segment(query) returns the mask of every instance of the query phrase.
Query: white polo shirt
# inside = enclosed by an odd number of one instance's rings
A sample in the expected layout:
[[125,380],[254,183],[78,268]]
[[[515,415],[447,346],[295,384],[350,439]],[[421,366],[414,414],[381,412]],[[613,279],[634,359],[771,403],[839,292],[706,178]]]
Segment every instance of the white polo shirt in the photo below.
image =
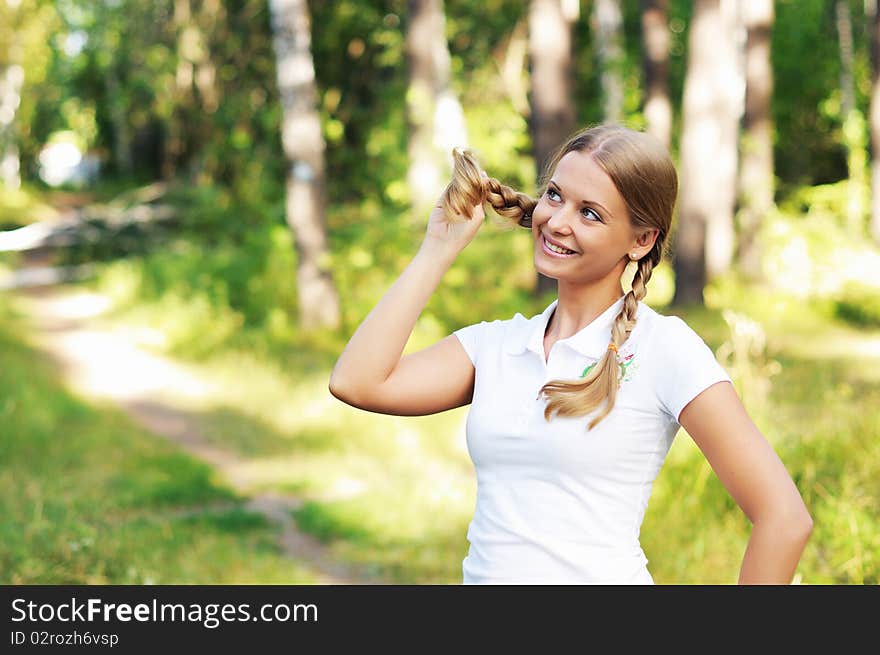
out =
[[596,319],[572,337],[556,341],[545,364],[543,342],[546,325],[558,301],[529,320],[518,313],[511,319],[473,324],[454,332],[476,368],[474,394],[467,420],[467,447],[477,475],[476,511],[468,529],[469,552],[463,562],[464,584],[653,584],[638,537],[652,486],[679,427],[679,413],[693,398],[712,384],[731,379],[702,339],[679,317],[662,315],[640,302],[636,325],[618,355],[626,367],[613,410],[591,431],[586,431],[590,416],[544,420],[545,397],[537,398],[540,388],[550,380],[580,378],[588,366],[602,358],[610,341],[612,322],[622,308],[623,296]]

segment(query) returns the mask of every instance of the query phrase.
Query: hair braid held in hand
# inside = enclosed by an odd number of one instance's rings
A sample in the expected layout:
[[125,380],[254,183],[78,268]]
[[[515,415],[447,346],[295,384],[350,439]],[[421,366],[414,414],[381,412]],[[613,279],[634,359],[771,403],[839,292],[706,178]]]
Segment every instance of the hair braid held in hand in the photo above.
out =
[[[611,124],[581,130],[559,148],[547,166],[545,180],[549,179],[562,157],[574,150],[591,156],[610,178],[626,205],[632,229],[637,233],[656,229],[658,234],[652,249],[638,260],[630,291],[624,298],[622,308],[612,325],[610,343],[619,348],[626,342],[635,326],[639,302],[645,298],[653,270],[662,260],[667,237],[670,233],[678,186],[677,172],[666,148],[648,134]],[[623,366],[616,351],[609,347],[584,378],[577,380],[554,380],[544,385],[540,391],[547,399],[544,415],[549,422],[554,414],[565,417],[576,417],[598,412],[589,422],[588,429],[592,429],[613,409],[623,374]],[[473,206],[488,201],[498,214],[524,227],[531,227],[531,216],[538,201],[483,175],[470,153],[455,152],[453,179],[443,195],[442,204],[448,216],[469,216]]]
[[454,166],[452,179],[442,195],[441,204],[446,215],[452,220],[462,220],[470,214],[474,206],[488,202],[497,214],[523,227],[531,228],[531,214],[537,204],[537,200],[504,185],[496,179],[484,176],[472,153],[468,151],[457,150],[453,150]]

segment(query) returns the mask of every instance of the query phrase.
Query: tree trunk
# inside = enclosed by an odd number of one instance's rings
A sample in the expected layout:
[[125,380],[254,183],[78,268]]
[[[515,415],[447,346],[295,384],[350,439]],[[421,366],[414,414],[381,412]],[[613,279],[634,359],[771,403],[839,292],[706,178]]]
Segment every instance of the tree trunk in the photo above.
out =
[[16,189],[20,187],[20,160],[14,132],[14,122],[21,98],[21,90],[24,79],[24,70],[20,65],[13,63],[0,70],[0,180],[5,187],[11,189]]
[[339,299],[326,262],[329,254],[324,222],[324,142],[316,106],[317,95],[314,68],[310,47],[310,22],[306,0],[269,0],[278,86],[282,110],[282,143],[288,166],[286,186],[286,220],[292,231],[298,255],[297,280],[300,325],[303,329],[338,328],[340,321]]
[[410,164],[407,177],[415,215],[424,219],[423,213],[434,204],[448,182],[451,171],[451,152],[454,147],[466,148],[467,140],[463,111],[450,86],[450,57],[446,38],[443,0],[408,0],[409,17],[406,36],[406,47],[410,78],[407,96],[407,110],[410,129],[408,147]]
[[871,168],[872,174],[872,181],[870,233],[875,243],[880,244],[880,0],[873,0],[871,6],[873,10],[871,25],[871,48],[872,80],[870,108],[870,127],[872,158]]
[[176,175],[181,166],[185,166],[190,176],[194,176],[204,169],[204,163],[200,158],[204,144],[208,140],[211,124],[205,115],[214,113],[220,104],[216,81],[216,68],[211,58],[207,35],[214,31],[217,21],[221,19],[223,11],[218,0],[204,0],[198,10],[194,10],[193,0],[174,0],[174,11],[173,22],[177,35],[176,51],[177,61],[174,94],[174,111],[169,122],[169,134],[163,171],[166,178]]
[[124,104],[124,96],[120,88],[115,61],[109,61],[105,70],[105,83],[108,94],[109,111],[113,130],[113,152],[114,160],[118,173],[125,175],[130,174],[133,169],[133,163],[131,143],[131,138],[127,113]]
[[212,115],[219,107],[219,94],[216,81],[216,68],[212,59],[208,39],[208,35],[216,30],[218,22],[224,19],[224,10],[219,0],[203,0],[199,14],[202,24],[201,28],[196,25],[201,46],[198,51],[198,56],[194,59],[195,71],[194,80],[199,96],[199,103],[202,111]]
[[773,75],[770,52],[771,34],[774,18],[773,0],[754,0],[744,4],[744,16],[747,33],[746,64],[746,96],[743,137],[741,146],[742,156],[740,182],[740,228],[738,238],[738,265],[741,272],[750,280],[757,282],[762,281],[761,250],[757,236],[762,222],[774,205],[774,166],[770,106],[773,90]]
[[176,52],[177,64],[176,68],[174,90],[172,94],[174,106],[168,121],[168,134],[163,149],[162,175],[164,179],[169,180],[175,177],[186,150],[185,137],[187,118],[192,111],[193,99],[192,95],[193,65],[187,55],[187,27],[191,21],[190,0],[174,0],[173,25],[177,35]]
[[706,261],[708,280],[726,273],[731,269],[736,242],[734,220],[736,206],[740,123],[744,112],[745,84],[744,67],[745,31],[740,14],[741,0],[721,0],[720,5],[721,26],[717,48],[719,57],[716,78],[720,105],[719,109],[720,139],[717,156],[718,189],[723,190],[719,195],[719,210],[713,213],[707,226],[707,250]]
[[703,288],[708,280],[729,268],[733,246],[733,213],[735,196],[737,122],[736,99],[743,89],[736,68],[734,31],[728,9],[733,3],[728,0],[695,0],[693,17],[689,28],[687,69],[685,78],[683,129],[681,141],[681,187],[674,267],[676,276],[675,304],[703,303]]
[[642,31],[644,46],[643,64],[645,79],[645,95],[644,112],[647,123],[647,130],[669,149],[671,141],[672,107],[669,95],[668,81],[669,71],[669,53],[668,0],[642,0]]
[[530,113],[528,94],[527,60],[528,52],[528,21],[520,19],[516,24],[505,43],[496,48],[494,55],[503,84],[503,88],[515,110],[522,116],[528,117]]
[[841,113],[844,120],[855,107],[855,94],[853,76],[853,63],[854,51],[852,31],[852,24],[848,0],[837,0],[835,8],[836,18],[836,26],[838,34],[841,69],[840,81],[841,87]]
[[838,35],[841,66],[841,117],[843,124],[843,136],[847,151],[848,175],[848,190],[847,217],[849,225],[852,229],[862,233],[863,227],[862,220],[864,212],[862,198],[866,183],[864,172],[867,156],[865,149],[864,120],[856,106],[853,69],[854,65],[854,49],[852,31],[852,22],[848,0],[836,0],[836,23]]
[[[553,154],[575,130],[575,114],[572,98],[571,70],[572,60],[571,22],[564,12],[559,0],[531,0],[529,14],[530,88],[530,100],[531,106],[530,125],[535,163],[540,180]],[[539,297],[549,291],[556,289],[556,280],[538,274],[536,293]]]
[[623,24],[620,4],[620,0],[594,0],[593,5],[592,25],[601,73],[601,80],[604,121],[609,122],[621,122],[624,114],[624,71]]
[[21,11],[18,3],[6,2],[0,8],[0,41],[4,42],[0,54],[0,182],[5,188],[18,189],[21,183],[20,172],[20,159],[15,130],[15,120],[21,101],[21,91],[25,76],[24,69],[21,64],[23,60],[21,28]]

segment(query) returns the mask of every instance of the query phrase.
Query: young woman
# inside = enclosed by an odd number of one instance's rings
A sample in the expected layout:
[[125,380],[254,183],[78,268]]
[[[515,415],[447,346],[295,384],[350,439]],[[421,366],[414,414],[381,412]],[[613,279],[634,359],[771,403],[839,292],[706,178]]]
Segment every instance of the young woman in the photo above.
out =
[[[355,332],[338,361],[330,379],[330,392],[345,403],[368,411],[399,415],[426,415],[470,404],[466,439],[478,481],[476,509],[468,530],[469,552],[463,563],[463,583],[515,584],[652,584],[638,537],[652,486],[680,425],[691,436],[753,526],[738,578],[741,584],[789,584],[811,531],[813,522],[787,470],[747,414],[729,378],[701,338],[678,317],[660,315],[642,302],[654,267],[659,264],[670,229],[678,186],[675,168],[666,150],[649,135],[611,124],[580,131],[558,150],[538,201],[487,178],[469,154],[457,153],[454,178],[429,218],[424,240],[414,259]],[[483,322],[462,328],[425,350],[400,357],[417,319],[447,269],[483,223],[485,201],[500,214],[532,230],[535,269],[558,282],[558,298],[539,315]],[[636,263],[631,292],[624,295],[620,280],[630,262]]]

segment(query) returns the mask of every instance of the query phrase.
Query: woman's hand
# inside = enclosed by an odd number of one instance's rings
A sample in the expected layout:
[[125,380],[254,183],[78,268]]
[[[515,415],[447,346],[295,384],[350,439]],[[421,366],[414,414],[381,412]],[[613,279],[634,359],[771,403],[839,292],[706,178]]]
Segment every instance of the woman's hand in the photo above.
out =
[[[469,215],[448,216],[442,206],[442,202],[440,200],[429,215],[427,227],[421,249],[438,250],[456,255],[468,245],[484,222],[485,212],[482,203],[472,206]],[[486,177],[485,171],[482,176]]]

